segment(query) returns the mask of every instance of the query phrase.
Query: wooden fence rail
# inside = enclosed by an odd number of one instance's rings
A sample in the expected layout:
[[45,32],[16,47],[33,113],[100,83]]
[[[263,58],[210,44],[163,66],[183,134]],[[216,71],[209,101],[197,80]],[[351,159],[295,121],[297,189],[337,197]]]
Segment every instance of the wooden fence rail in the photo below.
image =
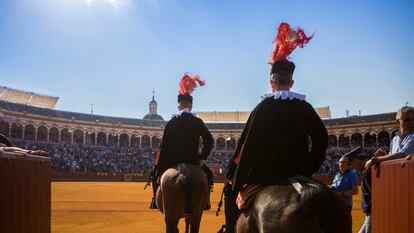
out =
[[399,160],[388,161],[381,163],[380,167],[373,170],[372,175],[372,233],[414,233],[414,160],[399,159]]
[[50,158],[34,156],[23,156],[4,153],[0,157],[0,232],[9,233],[51,233],[51,186],[50,182],[51,174]]

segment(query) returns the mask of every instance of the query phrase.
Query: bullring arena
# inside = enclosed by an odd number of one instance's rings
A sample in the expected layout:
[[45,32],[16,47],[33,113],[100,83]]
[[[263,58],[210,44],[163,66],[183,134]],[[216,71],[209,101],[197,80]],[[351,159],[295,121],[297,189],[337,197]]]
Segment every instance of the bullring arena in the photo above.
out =
[[[151,198],[151,191],[147,190],[143,191],[144,183],[118,182],[53,182],[52,187],[52,232],[69,232],[78,233],[97,232],[108,233],[116,232],[157,233],[164,231],[163,216],[158,210],[152,210],[148,208]],[[215,215],[216,209],[221,193],[222,184],[215,184],[214,191],[211,196],[213,209],[204,212],[200,232],[213,233],[217,232],[224,222],[224,212],[222,211],[217,218]],[[357,232],[363,222],[363,216],[359,204],[360,199],[359,194],[354,200],[356,204],[352,212],[354,221],[353,228],[353,232]],[[180,221],[180,232],[184,231],[184,221]]]
[[[149,209],[152,193],[150,189],[144,190],[145,182],[152,167],[154,150],[158,148],[166,122],[157,112],[158,104],[153,97],[149,104],[149,113],[141,119],[114,117],[54,110],[57,98],[40,95],[8,88],[2,90],[17,94],[21,99],[4,99],[0,101],[0,133],[10,137],[17,146],[29,149],[40,149],[50,151],[52,170],[51,177],[51,232],[132,232],[147,233],[164,231],[163,215],[157,210]],[[391,139],[397,130],[394,120],[396,113],[386,113],[362,116],[351,116],[344,118],[330,119],[329,108],[322,108],[320,114],[329,133],[329,147],[326,160],[315,177],[329,182],[337,170],[337,159],[345,152],[360,145],[367,153],[373,153],[377,148],[389,146]],[[216,232],[224,222],[224,214],[223,210],[217,218],[215,214],[223,185],[226,166],[238,141],[248,113],[238,112],[230,112],[224,113],[211,112],[198,114],[204,119],[214,138],[215,145],[207,163],[213,170],[216,183],[211,197],[212,209],[204,212],[200,232]],[[364,220],[360,205],[360,194],[354,196],[353,219],[353,232],[357,232]],[[38,99],[37,106],[24,101],[28,99]],[[183,230],[183,221],[181,221],[179,230]],[[36,107],[43,104],[42,108]]]

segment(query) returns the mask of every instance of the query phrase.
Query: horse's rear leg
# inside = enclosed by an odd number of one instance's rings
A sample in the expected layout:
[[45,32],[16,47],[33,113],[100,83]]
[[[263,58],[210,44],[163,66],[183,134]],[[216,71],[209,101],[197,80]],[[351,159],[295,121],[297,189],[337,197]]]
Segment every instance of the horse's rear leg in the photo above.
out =
[[257,228],[259,227],[255,225],[256,223],[251,219],[252,217],[247,215],[244,213],[243,213],[239,215],[236,225],[235,229],[237,233],[259,233],[259,232]]
[[176,219],[168,218],[166,215],[165,219],[166,229],[166,233],[178,233],[179,231],[177,225],[178,227],[179,218]]
[[196,222],[198,223],[194,223],[190,224],[190,233],[199,233],[200,223],[201,222]]
[[186,228],[185,229],[185,233],[189,233],[189,229],[190,223],[189,217],[185,217]]
[[193,216],[190,220],[190,233],[198,233],[199,231],[201,219],[202,213],[197,216]]

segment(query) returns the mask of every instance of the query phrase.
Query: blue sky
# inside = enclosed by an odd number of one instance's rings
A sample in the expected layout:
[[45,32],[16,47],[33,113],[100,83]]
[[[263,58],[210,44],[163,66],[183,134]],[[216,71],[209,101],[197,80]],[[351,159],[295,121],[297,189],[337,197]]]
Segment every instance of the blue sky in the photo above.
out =
[[414,78],[412,74],[414,62],[413,32],[414,8],[412,1],[349,1],[334,3],[339,1],[292,1],[146,0],[1,0],[0,5],[0,85],[61,97],[56,109],[88,113],[93,102],[95,114],[140,118],[148,112],[148,104],[155,89],[159,113],[167,119],[176,111],[176,100],[179,80],[184,72],[198,74],[208,83],[194,92],[194,111],[250,111],[259,101],[262,94],[270,92],[268,60],[278,24],[284,22],[303,27],[307,33],[315,33],[314,37],[305,48],[294,51],[291,58],[296,64],[294,90],[307,95],[307,100],[315,107],[330,106],[333,117],[344,117],[347,109],[353,114],[357,114],[360,109],[363,115],[395,111],[407,101],[414,106]]

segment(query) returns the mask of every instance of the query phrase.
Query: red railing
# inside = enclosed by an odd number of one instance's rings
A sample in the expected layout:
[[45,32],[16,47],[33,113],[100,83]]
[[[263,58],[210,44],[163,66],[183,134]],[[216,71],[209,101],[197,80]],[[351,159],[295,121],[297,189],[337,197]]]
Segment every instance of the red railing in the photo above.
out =
[[388,161],[381,163],[380,167],[373,170],[372,175],[372,233],[414,233],[414,159],[409,160],[399,159],[398,160]]
[[51,185],[50,181],[51,173],[50,158],[46,157],[30,156],[23,156],[5,153],[0,156],[0,232],[27,233],[25,232],[38,233],[49,233],[51,230]]

